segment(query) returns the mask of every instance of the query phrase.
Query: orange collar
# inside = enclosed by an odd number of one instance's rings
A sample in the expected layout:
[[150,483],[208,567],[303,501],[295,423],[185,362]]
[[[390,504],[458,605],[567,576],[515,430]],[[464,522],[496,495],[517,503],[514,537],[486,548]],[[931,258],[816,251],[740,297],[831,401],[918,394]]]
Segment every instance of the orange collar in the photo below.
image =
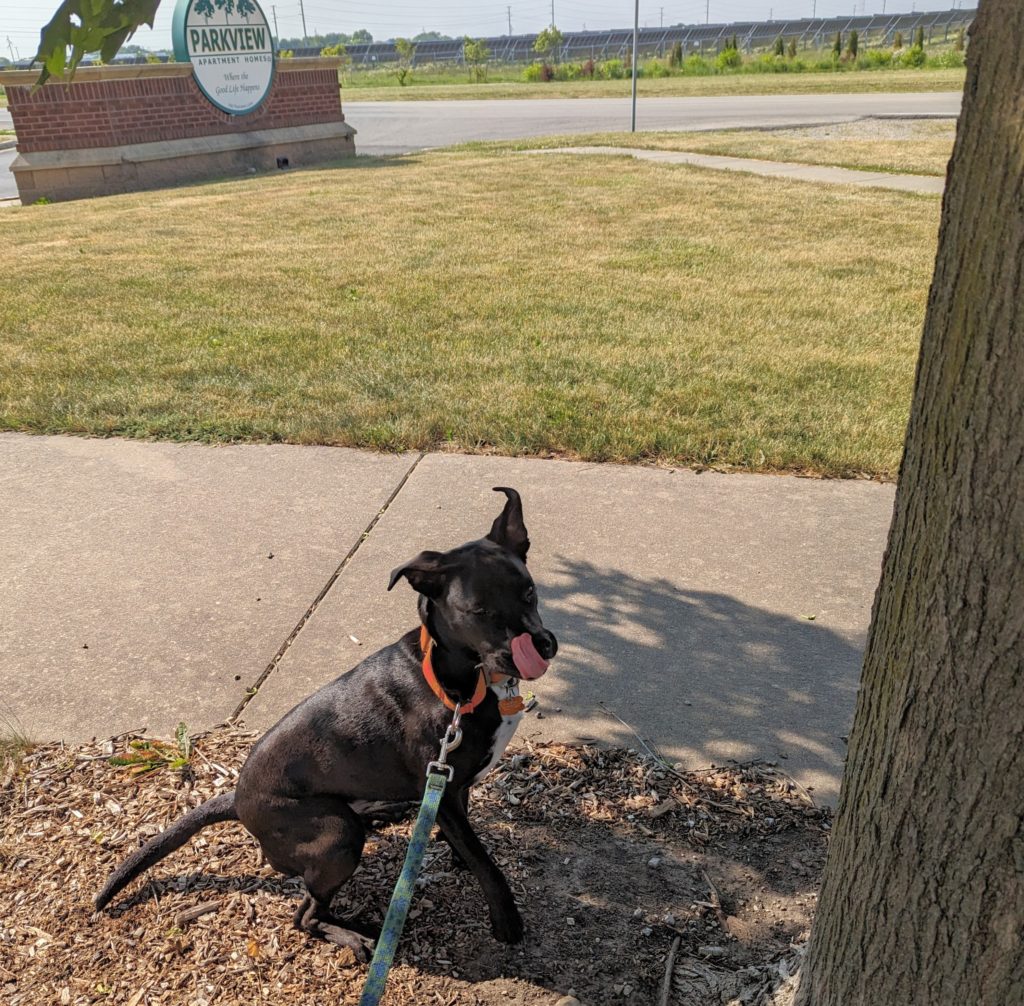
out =
[[[420,645],[423,653],[422,672],[429,687],[447,708],[454,711],[456,704],[450,698],[438,681],[432,666],[431,654],[435,644],[424,624],[420,634]],[[474,693],[471,699],[461,705],[461,714],[472,713],[484,700],[488,692],[488,684],[507,680],[504,675],[493,675],[489,682],[481,669]],[[518,694],[499,701],[499,710],[504,717],[514,715],[524,710],[524,702]]]

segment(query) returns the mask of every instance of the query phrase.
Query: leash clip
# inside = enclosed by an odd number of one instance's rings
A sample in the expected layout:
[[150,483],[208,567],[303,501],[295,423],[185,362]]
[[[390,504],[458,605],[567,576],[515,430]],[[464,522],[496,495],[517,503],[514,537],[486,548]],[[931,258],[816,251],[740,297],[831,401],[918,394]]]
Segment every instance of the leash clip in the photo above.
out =
[[450,752],[458,748],[462,740],[462,732],[460,726],[462,704],[457,702],[452,721],[447,728],[441,742],[440,752],[437,760],[429,762],[427,768],[428,775],[432,770],[446,775],[449,782],[453,779],[454,771],[453,767],[447,764],[447,757]]

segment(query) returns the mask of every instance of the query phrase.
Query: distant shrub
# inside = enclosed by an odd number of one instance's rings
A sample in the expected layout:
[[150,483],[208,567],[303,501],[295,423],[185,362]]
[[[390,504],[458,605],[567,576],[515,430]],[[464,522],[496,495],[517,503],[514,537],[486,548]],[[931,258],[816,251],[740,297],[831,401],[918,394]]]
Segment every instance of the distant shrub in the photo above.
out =
[[622,79],[625,75],[625,65],[622,59],[616,58],[604,61],[600,66],[600,75],[606,79]]
[[764,53],[745,64],[744,68],[747,72],[758,73],[781,73],[790,72],[792,66],[786,60],[784,56],[773,54]]
[[522,77],[525,82],[549,82],[555,78],[555,70],[551,65],[546,63],[533,63],[524,68],[522,73]]
[[837,30],[833,43],[832,50],[833,54],[837,57],[841,56],[843,50],[842,33]]
[[282,59],[289,59],[294,58],[294,51],[289,49],[285,49],[283,50],[279,50],[277,54],[277,58]]
[[681,72],[685,75],[703,76],[712,74],[714,71],[713,65],[706,59],[698,53],[693,53],[684,60],[681,66]]
[[920,25],[916,30],[914,40],[914,46],[923,50],[925,43],[924,27]]
[[886,68],[891,66],[893,61],[893,54],[890,50],[878,49],[869,50],[858,57],[856,63],[857,69],[864,70],[873,70]]
[[672,47],[669,58],[669,67],[672,69],[678,69],[682,66],[683,60],[682,42],[676,41]]
[[653,78],[661,78],[670,76],[670,72],[668,68],[662,61],[652,58],[642,65],[642,76]]
[[797,55],[797,41],[795,37],[792,37],[788,43],[787,54],[790,59],[795,59]]
[[924,66],[926,62],[926,56],[923,48],[916,44],[901,54],[900,59],[900,65],[909,68],[919,68]]
[[775,40],[773,48],[773,54],[777,56],[784,56],[785,52],[785,43],[781,34]]
[[857,30],[852,30],[850,33],[847,49],[847,53],[852,60],[856,60],[858,54],[859,42],[859,36]]
[[588,79],[592,79],[595,77],[596,67],[595,63],[593,59],[588,59],[581,65],[581,76]]
[[925,65],[931,68],[957,68],[965,66],[965,56],[962,50],[953,49],[934,56],[926,57]]
[[716,65],[719,70],[737,69],[741,67],[743,63],[742,57],[737,48],[730,47],[723,50],[718,55],[716,59]]
[[902,31],[897,31],[894,36],[893,45],[893,49],[902,49],[904,45],[904,39]]
[[965,49],[965,32],[963,26],[958,30],[954,45],[954,49],[959,52],[963,52]]

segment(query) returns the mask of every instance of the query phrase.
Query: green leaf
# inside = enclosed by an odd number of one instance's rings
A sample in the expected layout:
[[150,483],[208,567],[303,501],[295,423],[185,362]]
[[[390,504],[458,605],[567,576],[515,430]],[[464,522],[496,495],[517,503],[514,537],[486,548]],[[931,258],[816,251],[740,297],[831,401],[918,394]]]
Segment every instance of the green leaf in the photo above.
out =
[[112,60],[122,46],[143,23],[151,27],[161,0],[64,0],[49,22],[41,31],[39,48],[34,58],[43,66],[35,86],[41,86],[50,76],[71,78],[84,56],[91,52],[99,52],[102,60],[106,62]]

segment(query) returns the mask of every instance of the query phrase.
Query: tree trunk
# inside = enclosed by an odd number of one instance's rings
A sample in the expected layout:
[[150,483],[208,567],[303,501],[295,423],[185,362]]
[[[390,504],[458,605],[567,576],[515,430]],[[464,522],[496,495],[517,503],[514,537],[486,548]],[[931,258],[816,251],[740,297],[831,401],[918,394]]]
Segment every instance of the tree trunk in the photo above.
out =
[[798,1003],[802,1006],[1007,1006],[1024,1003],[1024,377],[1024,4],[1019,0],[982,0],[972,33],[964,104],[944,201],[938,251],[891,531],[875,604],[843,789]]

